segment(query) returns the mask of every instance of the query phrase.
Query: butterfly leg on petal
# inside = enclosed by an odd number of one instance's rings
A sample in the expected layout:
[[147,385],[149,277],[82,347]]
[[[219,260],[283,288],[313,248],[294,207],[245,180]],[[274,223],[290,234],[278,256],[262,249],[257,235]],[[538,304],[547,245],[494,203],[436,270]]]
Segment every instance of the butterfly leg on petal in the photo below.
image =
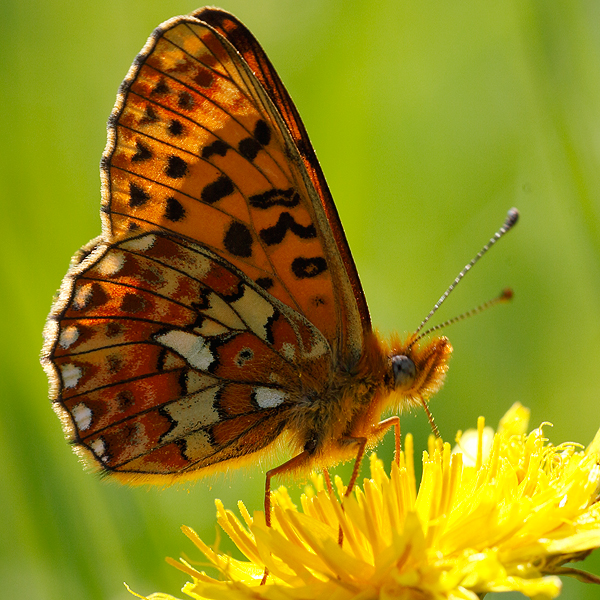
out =
[[[342,439],[344,444],[357,444],[359,447],[355,461],[352,474],[348,485],[344,494],[344,498],[349,496],[351,493],[359,473],[367,442],[367,438],[361,437],[347,437]],[[328,472],[324,469],[324,474],[326,474],[326,482],[330,494],[333,494],[333,490]],[[340,523],[338,534],[338,545],[342,546],[344,537],[342,528]],[[344,510],[343,501],[340,509]]]
[[[323,467],[323,474],[327,489],[329,494],[332,499],[334,498],[334,491],[328,469],[325,467]],[[340,524],[338,534],[338,545],[342,547],[343,541],[343,530]]]
[[355,444],[358,446],[358,450],[355,461],[351,477],[345,492],[344,497],[348,497],[352,491],[359,474],[362,461],[365,451],[368,439],[364,437],[349,437],[343,439],[343,442],[347,444]]
[[332,483],[328,469],[325,467],[323,467],[323,474],[326,486],[329,494],[332,496],[334,495],[334,492],[333,488]]
[[377,434],[381,433],[393,426],[395,431],[395,453],[394,455],[396,464],[399,466],[400,459],[401,445],[401,437],[400,418],[397,414],[384,420],[380,422],[377,426],[376,430]]
[[[358,477],[365,451],[368,439],[363,437],[351,438],[344,438],[345,443],[356,443],[358,446],[358,451],[356,457],[352,474],[348,485],[345,492],[344,497],[348,497],[351,493]],[[399,466],[399,461],[401,446],[401,437],[400,420],[399,416],[395,415],[380,422],[375,429],[374,435],[379,436],[393,426],[395,430],[395,461]],[[341,546],[343,542],[343,532],[340,525],[338,540],[338,544]],[[331,486],[330,480],[328,485]]]
[[[301,466],[306,462],[310,455],[306,450],[282,464],[266,472],[264,505],[265,511],[265,520],[267,527],[271,527],[271,504],[270,500],[271,488],[271,481],[272,477],[285,472],[294,470]],[[260,585],[265,585],[269,574],[268,568],[266,566],[264,572]]]
[[271,479],[275,476],[285,472],[292,471],[302,466],[308,459],[310,455],[308,451],[306,450],[282,464],[270,470],[266,473],[265,490],[265,498],[264,502],[265,512],[265,519],[267,527],[271,527],[271,504],[270,500],[271,486]]

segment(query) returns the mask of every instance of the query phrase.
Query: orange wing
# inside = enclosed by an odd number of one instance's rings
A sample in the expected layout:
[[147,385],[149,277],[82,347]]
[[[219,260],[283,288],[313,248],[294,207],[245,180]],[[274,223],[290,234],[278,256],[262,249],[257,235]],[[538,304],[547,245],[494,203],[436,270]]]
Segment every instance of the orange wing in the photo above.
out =
[[334,204],[298,113],[270,62],[250,32],[231,15],[216,9],[203,9],[190,16],[173,18],[156,29],[133,65],[121,88],[109,125],[109,137],[103,160],[103,187],[104,239],[112,243],[144,231],[161,229],[188,238],[227,260],[281,302],[299,312],[319,329],[331,345],[335,362],[353,366],[362,353],[365,332],[370,331],[369,315],[360,283]]

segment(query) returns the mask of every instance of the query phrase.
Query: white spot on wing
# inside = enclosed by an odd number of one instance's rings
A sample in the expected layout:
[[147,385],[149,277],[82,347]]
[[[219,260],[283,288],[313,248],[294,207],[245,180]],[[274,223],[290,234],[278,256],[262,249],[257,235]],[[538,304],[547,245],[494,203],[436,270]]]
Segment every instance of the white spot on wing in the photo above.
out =
[[102,437],[98,437],[90,443],[90,447],[94,454],[100,458],[104,462],[108,462],[108,456],[105,455],[106,451],[106,445]]
[[263,340],[267,339],[267,331],[266,327],[269,320],[274,314],[274,307],[271,303],[249,286],[245,285],[243,295],[237,300],[230,304],[237,312],[253,333]]
[[93,291],[92,284],[85,284],[78,287],[74,296],[73,301],[71,306],[75,310],[80,310],[84,308],[89,302],[92,296]]
[[121,248],[128,250],[137,251],[144,251],[150,249],[154,244],[156,240],[156,236],[153,234],[149,234],[139,238],[133,239],[125,242],[121,244]]
[[76,325],[71,325],[64,328],[61,332],[59,339],[59,346],[64,349],[66,349],[76,342],[79,337],[79,331]]
[[204,337],[183,331],[174,330],[169,332],[155,336],[155,340],[162,345],[171,349],[183,357],[191,367],[201,370],[207,370],[214,361],[214,357]]
[[263,387],[258,387],[253,390],[254,398],[260,408],[267,409],[277,407],[287,400],[288,397],[286,393],[278,389]]
[[214,405],[217,394],[219,390],[219,386],[215,386],[210,388],[166,405],[163,409],[171,418],[174,422],[174,426],[162,439],[165,443],[182,438],[189,435],[193,432],[220,421],[218,412]]
[[87,430],[90,426],[92,422],[92,412],[90,408],[83,403],[79,403],[72,408],[71,414],[75,421],[77,427],[79,431],[83,431]]
[[123,253],[113,250],[105,255],[98,264],[97,267],[101,275],[108,277],[116,275],[121,270],[125,263],[125,258]]
[[71,388],[76,387],[83,374],[81,367],[75,365],[70,363],[60,365],[61,374],[64,387],[67,388]]
[[289,342],[284,342],[282,346],[281,350],[284,357],[289,360],[293,360],[295,357],[295,349],[296,351],[294,344],[293,344]]

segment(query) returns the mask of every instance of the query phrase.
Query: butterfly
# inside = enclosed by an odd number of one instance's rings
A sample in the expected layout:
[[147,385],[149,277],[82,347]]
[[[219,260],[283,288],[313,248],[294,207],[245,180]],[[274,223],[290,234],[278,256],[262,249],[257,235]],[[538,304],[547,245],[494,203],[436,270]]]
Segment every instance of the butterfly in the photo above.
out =
[[108,140],[102,161],[102,234],[81,249],[72,260],[47,321],[42,361],[49,378],[53,405],[76,452],[102,472],[128,483],[168,483],[252,463],[277,450],[290,458],[266,474],[266,509],[271,476],[329,465],[353,458],[358,466],[366,448],[374,446],[390,427],[398,427],[398,416],[381,421],[383,411],[424,405],[443,383],[452,349],[446,337],[433,337],[424,343],[416,334],[383,340],[373,329],[361,284],[338,214],[300,115],[266,54],[248,29],[229,13],[212,7],[166,21],[153,32],[122,83],[108,126]]

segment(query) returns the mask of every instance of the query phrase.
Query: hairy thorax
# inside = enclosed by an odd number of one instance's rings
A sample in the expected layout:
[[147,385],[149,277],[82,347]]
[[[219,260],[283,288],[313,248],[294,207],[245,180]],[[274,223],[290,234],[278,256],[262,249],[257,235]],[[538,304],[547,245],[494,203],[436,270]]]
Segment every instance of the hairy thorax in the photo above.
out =
[[[414,342],[410,337],[404,340],[395,335],[388,341],[381,340],[375,332],[367,337],[363,354],[357,363],[346,368],[342,365],[333,365],[326,386],[318,390],[306,382],[301,395],[291,412],[289,424],[299,451],[307,451],[315,465],[324,466],[355,458],[360,440],[366,440],[368,448],[374,446],[387,431],[379,426],[383,412],[388,410],[399,411],[409,406],[422,406],[442,385],[452,348],[445,337],[436,337],[422,345]],[[415,367],[415,373],[408,382],[400,384],[394,375],[393,360],[397,356],[408,357]]]

